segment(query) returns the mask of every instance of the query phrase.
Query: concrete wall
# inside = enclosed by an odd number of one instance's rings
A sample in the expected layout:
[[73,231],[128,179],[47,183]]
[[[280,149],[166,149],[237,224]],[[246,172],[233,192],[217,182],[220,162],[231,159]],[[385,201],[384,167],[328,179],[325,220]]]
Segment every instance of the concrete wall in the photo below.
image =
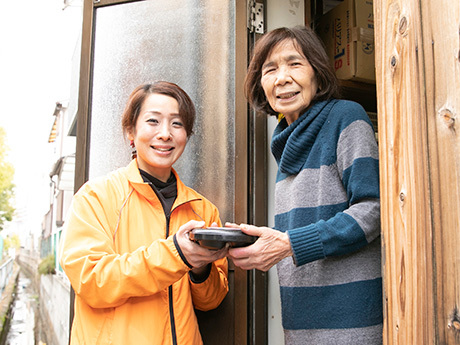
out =
[[36,291],[37,291],[40,283],[40,276],[38,273],[38,265],[40,261],[40,258],[38,253],[34,251],[31,251],[21,248],[17,254],[16,259],[24,273],[25,273],[32,282]]
[[38,266],[40,259],[37,253],[33,253],[26,250],[21,250],[17,258],[21,268],[33,282],[35,291],[39,292],[39,313],[42,333],[46,333],[47,345],[65,345],[69,343],[69,324],[70,302],[70,284],[67,278],[61,273],[53,275],[40,275],[38,272]]
[[58,275],[42,275],[40,281],[40,315],[43,322],[47,323],[52,327],[53,333],[48,335],[48,339],[49,345],[57,345],[68,344],[69,340],[69,323],[70,301],[70,285],[68,281],[65,277]]

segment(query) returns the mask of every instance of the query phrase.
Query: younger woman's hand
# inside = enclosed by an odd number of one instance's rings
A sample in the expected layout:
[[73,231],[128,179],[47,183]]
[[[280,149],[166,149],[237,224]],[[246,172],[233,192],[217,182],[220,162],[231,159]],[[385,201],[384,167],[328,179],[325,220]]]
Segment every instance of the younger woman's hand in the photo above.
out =
[[[190,240],[189,236],[189,232],[196,228],[201,228],[205,226],[205,222],[201,221],[191,220],[180,227],[176,234],[176,239],[182,252],[189,264],[193,266],[194,270],[199,274],[199,268],[203,268],[208,264],[227,256],[228,250],[227,246],[219,250],[212,250],[205,248]],[[212,226],[217,226],[217,224],[213,222]]]

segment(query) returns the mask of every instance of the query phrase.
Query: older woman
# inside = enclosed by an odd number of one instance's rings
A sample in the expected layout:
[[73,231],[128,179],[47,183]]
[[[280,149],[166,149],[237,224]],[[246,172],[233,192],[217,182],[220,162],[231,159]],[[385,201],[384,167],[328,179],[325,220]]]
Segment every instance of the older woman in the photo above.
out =
[[320,41],[309,27],[279,28],[264,35],[256,44],[246,77],[245,88],[248,100],[256,110],[280,118],[273,135],[271,148],[278,165],[275,193],[275,229],[241,224],[244,233],[261,237],[250,247],[229,249],[229,255],[237,266],[246,269],[257,269],[265,271],[277,264],[281,292],[282,318],[286,344],[378,344],[382,342],[382,288],[380,256],[380,230],[378,152],[374,131],[366,112],[356,103],[338,99],[338,83]]
[[195,109],[189,96],[177,85],[165,81],[140,86],[134,90],[130,97],[122,118],[123,129],[137,153],[129,165],[96,180],[87,182],[74,196],[60,247],[60,262],[75,291],[75,315],[72,328],[71,344],[169,344],[202,344],[194,308],[205,310],[217,308],[228,292],[226,248],[219,251],[208,250],[189,240],[188,232],[196,227],[220,225],[219,213],[215,206],[200,194],[183,184],[172,166],[182,154],[193,129]]

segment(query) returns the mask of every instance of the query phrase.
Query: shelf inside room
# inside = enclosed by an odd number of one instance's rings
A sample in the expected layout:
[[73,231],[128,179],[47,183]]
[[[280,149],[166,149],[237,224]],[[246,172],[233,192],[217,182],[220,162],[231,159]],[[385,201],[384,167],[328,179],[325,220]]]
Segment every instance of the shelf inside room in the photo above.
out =
[[353,81],[345,80],[339,80],[341,88],[342,94],[342,98],[354,101],[360,104],[364,107],[366,111],[371,112],[377,112],[377,107],[376,88],[375,84],[371,84]]

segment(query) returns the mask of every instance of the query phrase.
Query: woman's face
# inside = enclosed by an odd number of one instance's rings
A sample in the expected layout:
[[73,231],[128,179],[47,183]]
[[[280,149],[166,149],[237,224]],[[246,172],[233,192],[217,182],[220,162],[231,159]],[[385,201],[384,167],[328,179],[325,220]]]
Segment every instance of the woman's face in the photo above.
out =
[[128,133],[128,139],[133,140],[137,151],[137,159],[139,168],[147,172],[161,181],[166,182],[170,176],[172,166],[182,154],[185,148],[187,141],[187,134],[181,118],[179,115],[179,106],[177,101],[172,97],[160,94],[150,94],[143,102],[138,119],[133,130]]
[[289,125],[295,121],[305,109],[309,106],[317,91],[318,87],[316,77],[313,69],[306,57],[296,48],[292,40],[288,39],[280,42],[275,46],[267,57],[262,67],[262,71],[261,84],[268,102],[273,110],[284,115]]

